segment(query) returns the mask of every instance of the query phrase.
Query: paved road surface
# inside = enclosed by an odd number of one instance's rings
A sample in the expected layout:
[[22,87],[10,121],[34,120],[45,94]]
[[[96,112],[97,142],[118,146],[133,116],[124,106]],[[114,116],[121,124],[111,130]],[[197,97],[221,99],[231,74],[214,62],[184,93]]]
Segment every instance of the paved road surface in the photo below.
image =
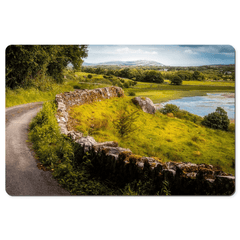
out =
[[26,141],[28,137],[28,126],[31,120],[37,113],[42,107],[42,103],[33,103],[29,104],[21,105],[5,109],[6,121],[5,135],[6,137],[6,191],[9,195],[14,196],[68,196],[71,194],[60,187],[56,180],[54,180],[50,172],[38,169],[37,165],[37,161],[28,147]]

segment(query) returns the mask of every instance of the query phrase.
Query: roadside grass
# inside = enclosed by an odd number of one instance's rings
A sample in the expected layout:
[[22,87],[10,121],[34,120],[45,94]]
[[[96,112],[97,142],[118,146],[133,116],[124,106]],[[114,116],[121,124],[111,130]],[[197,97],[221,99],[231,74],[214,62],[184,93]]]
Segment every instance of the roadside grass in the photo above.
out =
[[73,87],[66,85],[62,85],[54,84],[53,86],[52,84],[52,89],[47,91],[41,91],[35,88],[30,88],[26,89],[20,88],[14,90],[8,89],[6,89],[5,97],[6,101],[6,107],[11,107],[17,105],[29,103],[33,102],[46,101],[55,99],[55,95],[59,93],[64,92],[72,91]]
[[[158,157],[163,161],[179,161],[210,164],[220,166],[222,170],[228,173],[234,174],[234,169],[233,164],[235,160],[235,134],[232,132],[228,132],[206,128],[190,121],[173,117],[169,117],[158,112],[154,115],[148,114],[138,109],[131,101],[130,97],[117,98],[89,104],[73,107],[70,111],[70,116],[75,119],[77,123],[74,127],[85,134],[93,136],[98,142],[109,141],[116,141],[122,147],[131,149],[133,153],[138,155]],[[117,120],[117,115],[124,104],[129,113],[139,110],[137,119],[133,124],[136,131],[126,138],[121,138],[114,126],[113,122]]]

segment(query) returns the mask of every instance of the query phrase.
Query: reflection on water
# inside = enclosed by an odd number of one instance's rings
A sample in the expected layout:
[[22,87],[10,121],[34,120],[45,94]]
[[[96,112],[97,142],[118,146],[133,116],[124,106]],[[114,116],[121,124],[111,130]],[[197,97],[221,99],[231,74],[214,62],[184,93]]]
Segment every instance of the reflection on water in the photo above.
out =
[[235,98],[233,97],[228,97],[224,96],[226,95],[230,96],[228,94],[220,93],[208,93],[207,96],[183,97],[185,98],[173,100],[162,104],[163,106],[166,104],[172,104],[176,105],[181,108],[179,109],[185,110],[191,113],[198,115],[202,117],[206,115],[215,111],[217,107],[221,107],[227,112],[228,116],[230,119],[234,119],[235,111]]

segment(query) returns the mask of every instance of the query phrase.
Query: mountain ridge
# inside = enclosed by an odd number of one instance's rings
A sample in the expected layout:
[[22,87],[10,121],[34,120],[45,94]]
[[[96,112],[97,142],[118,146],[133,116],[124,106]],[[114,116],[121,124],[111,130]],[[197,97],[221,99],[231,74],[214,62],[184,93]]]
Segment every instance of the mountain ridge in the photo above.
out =
[[166,66],[163,64],[155,61],[141,60],[137,60],[135,61],[113,61],[98,63],[88,63],[84,62],[83,65],[84,66],[89,66],[106,65],[110,65],[127,66]]

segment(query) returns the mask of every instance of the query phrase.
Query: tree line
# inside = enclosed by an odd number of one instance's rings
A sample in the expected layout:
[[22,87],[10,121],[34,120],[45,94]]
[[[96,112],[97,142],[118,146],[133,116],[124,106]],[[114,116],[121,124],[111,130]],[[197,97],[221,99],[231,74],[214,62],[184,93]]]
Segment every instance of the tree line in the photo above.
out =
[[176,79],[181,79],[181,81],[188,81],[195,80],[199,81],[208,80],[235,80],[235,66],[233,65],[208,66],[192,67],[165,67],[169,71],[163,71],[163,67],[150,66],[146,67],[131,67],[109,66],[100,66],[82,67],[82,71],[90,73],[101,74],[111,76],[109,75],[131,79],[137,81],[146,82],[150,82],[163,83],[164,79],[169,79],[173,85]]
[[54,81],[61,84],[64,78],[63,74],[63,70],[70,64],[76,70],[80,70],[81,66],[83,62],[83,58],[86,58],[88,55],[87,45],[11,45],[6,48],[6,87],[12,88],[19,87],[25,87],[31,84],[31,82],[37,79],[43,82],[45,78],[50,77]]

